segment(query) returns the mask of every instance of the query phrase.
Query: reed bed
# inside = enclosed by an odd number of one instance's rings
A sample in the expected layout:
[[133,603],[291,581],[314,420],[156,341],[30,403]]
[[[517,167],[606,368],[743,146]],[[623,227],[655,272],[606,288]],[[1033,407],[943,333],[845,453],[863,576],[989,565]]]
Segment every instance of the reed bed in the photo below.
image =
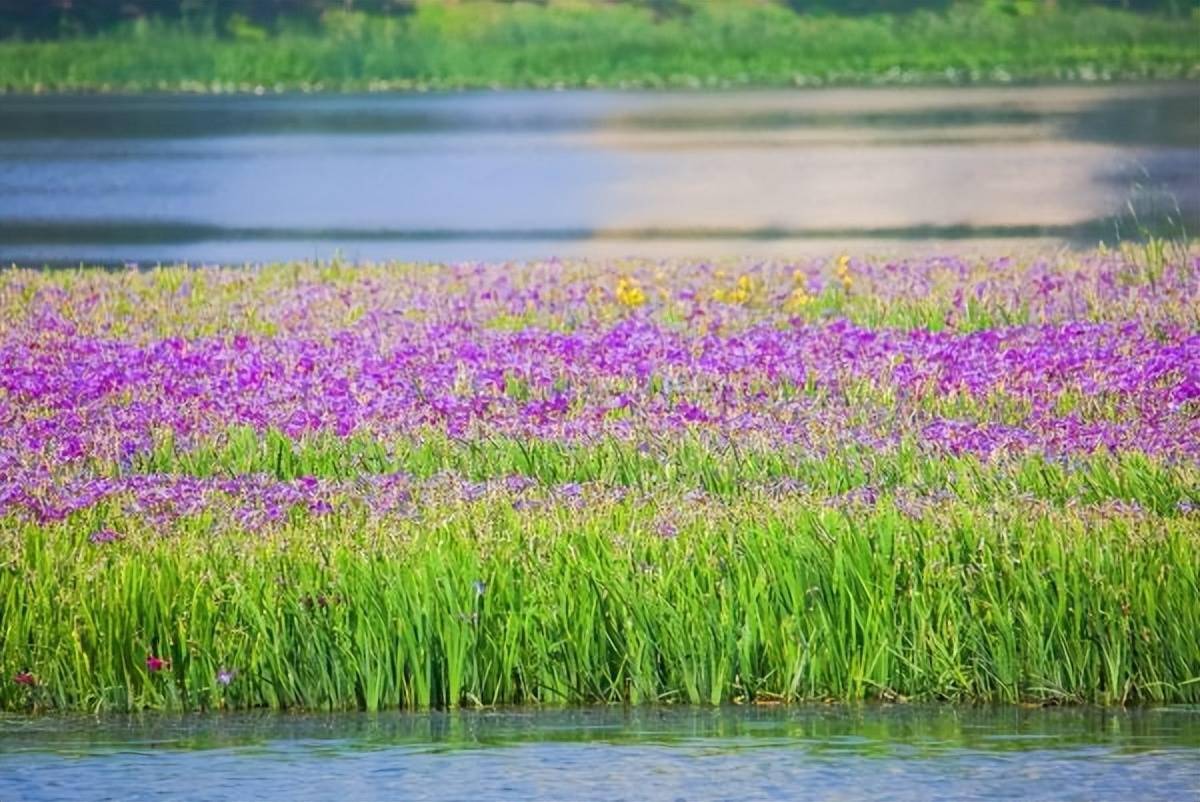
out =
[[717,264],[650,262],[266,267],[0,273],[0,704],[7,709],[364,708],[587,702],[773,703],[815,698],[1117,704],[1200,701],[1200,260],[1192,250],[1152,245],[1020,259],[825,260]]

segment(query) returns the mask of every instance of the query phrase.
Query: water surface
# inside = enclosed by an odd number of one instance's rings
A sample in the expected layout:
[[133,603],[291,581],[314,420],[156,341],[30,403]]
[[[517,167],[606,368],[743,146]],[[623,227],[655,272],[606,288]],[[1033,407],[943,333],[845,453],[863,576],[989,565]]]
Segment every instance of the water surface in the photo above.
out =
[[803,800],[1133,800],[1192,800],[1200,798],[1200,707],[1178,707],[1133,711],[820,706],[792,708],[642,709],[309,715],[254,714],[119,718],[0,718],[0,798],[7,802],[65,800],[398,800]]
[[485,92],[418,95],[231,97],[0,97],[0,260],[34,262],[179,260],[237,262],[300,258],[504,259],[570,255],[683,255],[791,253],[861,245],[936,248],[950,239],[981,243],[1113,241],[1116,219],[1133,208],[1147,225],[1200,221],[1200,89],[1188,83],[1138,86],[679,92]]

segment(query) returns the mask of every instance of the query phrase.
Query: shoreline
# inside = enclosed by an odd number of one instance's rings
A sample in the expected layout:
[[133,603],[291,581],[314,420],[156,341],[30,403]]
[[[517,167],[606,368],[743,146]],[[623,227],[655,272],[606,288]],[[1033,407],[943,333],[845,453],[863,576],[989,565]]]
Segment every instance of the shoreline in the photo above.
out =
[[1122,87],[1144,85],[1191,84],[1200,77],[1200,62],[1191,66],[1150,74],[1134,72],[1108,76],[1082,77],[1068,73],[1011,78],[948,78],[942,73],[891,78],[885,76],[839,79],[829,79],[813,76],[774,83],[679,81],[577,84],[557,82],[520,84],[460,83],[426,83],[403,81],[376,81],[326,85],[322,82],[261,85],[247,83],[189,80],[167,83],[92,84],[22,85],[0,84],[0,97],[108,96],[159,97],[267,97],[314,96],[443,95],[510,93],[626,93],[637,94],[663,92],[729,94],[760,91],[797,92],[828,90],[910,89],[917,90],[974,88],[985,89]]

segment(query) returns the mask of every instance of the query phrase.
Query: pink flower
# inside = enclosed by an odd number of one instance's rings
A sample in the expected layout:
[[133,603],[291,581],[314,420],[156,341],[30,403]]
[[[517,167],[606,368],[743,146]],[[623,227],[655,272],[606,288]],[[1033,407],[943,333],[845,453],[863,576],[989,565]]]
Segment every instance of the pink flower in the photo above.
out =
[[169,660],[153,655],[147,655],[146,660],[146,667],[149,672],[154,673],[161,671],[169,667]]
[[26,671],[22,671],[17,673],[13,676],[12,681],[17,684],[32,687],[38,684],[35,676],[30,672]]

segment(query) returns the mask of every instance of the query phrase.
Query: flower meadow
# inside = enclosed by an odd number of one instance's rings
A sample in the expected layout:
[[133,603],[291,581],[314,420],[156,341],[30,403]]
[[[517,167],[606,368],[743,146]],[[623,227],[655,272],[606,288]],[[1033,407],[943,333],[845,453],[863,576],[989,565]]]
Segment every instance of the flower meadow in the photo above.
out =
[[854,699],[1120,704],[1200,699],[1200,255],[1153,245],[1004,258],[814,259],[792,262],[629,261],[430,265],[289,264],[257,267],[0,272],[0,708],[15,709],[379,708],[574,702],[705,703]]

